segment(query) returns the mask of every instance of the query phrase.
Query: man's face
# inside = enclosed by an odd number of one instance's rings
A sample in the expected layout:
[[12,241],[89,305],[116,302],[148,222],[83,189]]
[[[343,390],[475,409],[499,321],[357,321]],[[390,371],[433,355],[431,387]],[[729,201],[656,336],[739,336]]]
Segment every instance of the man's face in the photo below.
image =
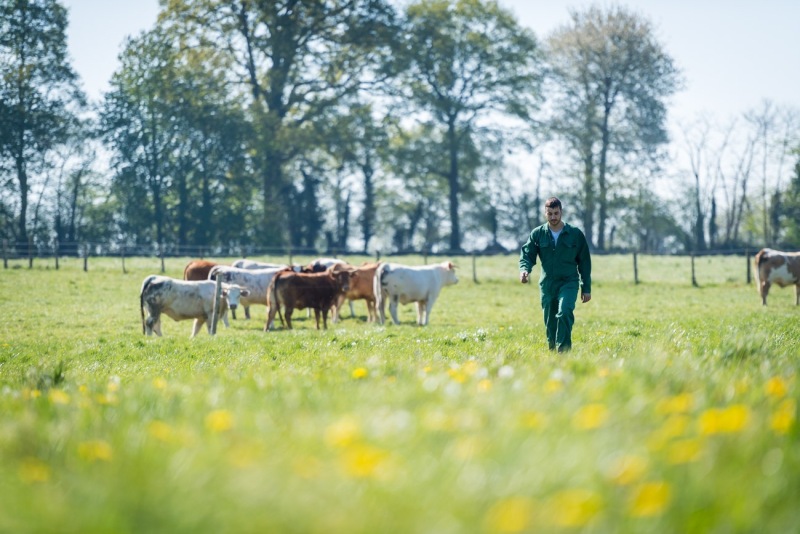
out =
[[550,227],[556,228],[560,225],[561,221],[562,212],[560,208],[556,207],[546,207],[545,210],[545,214]]

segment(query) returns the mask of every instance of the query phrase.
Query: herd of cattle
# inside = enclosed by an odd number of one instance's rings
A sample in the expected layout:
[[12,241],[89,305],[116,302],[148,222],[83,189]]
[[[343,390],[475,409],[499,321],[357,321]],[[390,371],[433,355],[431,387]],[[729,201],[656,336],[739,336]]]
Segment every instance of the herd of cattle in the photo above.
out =
[[[216,279],[221,280],[222,298],[219,303],[218,317],[228,326],[227,309],[236,319],[235,312],[239,305],[243,306],[246,319],[250,317],[250,306],[261,305],[268,307],[265,331],[273,330],[276,313],[287,328],[292,329],[291,317],[294,309],[314,310],[317,330],[322,316],[323,328],[327,328],[327,316],[331,310],[333,323],[338,322],[344,301],[348,300],[352,317],[354,300],[366,300],[369,322],[385,323],[385,305],[388,300],[393,323],[398,324],[397,304],[416,303],[418,325],[428,325],[430,312],[442,288],[458,282],[453,264],[448,262],[427,266],[409,266],[393,263],[365,263],[357,268],[335,258],[320,258],[304,266],[274,264],[242,259],[229,266],[202,260],[191,261],[185,268],[183,280],[154,275],[146,277],[141,287],[140,302],[143,332],[150,336],[154,332],[161,337],[161,314],[167,315],[176,321],[194,319],[192,338],[205,323],[210,333],[216,295]],[[766,248],[758,252],[754,258],[757,288],[765,307],[771,284],[783,287],[795,285],[796,305],[800,304],[800,253],[779,251]]]
[[205,323],[210,334],[217,292],[217,279],[221,286],[218,317],[229,327],[227,313],[229,308],[234,319],[237,308],[242,305],[246,318],[250,319],[250,305],[264,305],[268,310],[264,331],[273,330],[276,313],[287,328],[292,329],[291,317],[295,309],[315,310],[316,328],[320,329],[320,316],[326,330],[328,313],[332,311],[332,321],[338,323],[343,302],[347,299],[353,316],[353,300],[366,300],[369,322],[385,323],[385,305],[388,300],[393,323],[399,324],[397,305],[416,302],[418,326],[427,325],[431,309],[443,287],[458,282],[453,264],[446,262],[428,266],[410,266],[385,262],[366,263],[357,267],[335,258],[320,258],[304,266],[272,264],[243,259],[228,265],[202,260],[191,261],[185,268],[182,280],[156,275],[145,277],[140,292],[140,305],[143,333],[161,335],[161,314],[178,321],[194,319],[192,338]]

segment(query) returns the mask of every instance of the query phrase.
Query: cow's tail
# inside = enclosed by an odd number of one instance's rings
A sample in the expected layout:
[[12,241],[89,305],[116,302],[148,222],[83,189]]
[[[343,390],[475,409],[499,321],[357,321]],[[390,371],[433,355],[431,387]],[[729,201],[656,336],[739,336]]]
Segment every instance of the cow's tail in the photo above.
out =
[[[284,324],[284,320],[281,312],[281,308],[277,288],[278,282],[284,272],[292,272],[291,268],[287,268],[276,273],[273,277],[267,290],[267,297],[268,317],[269,317],[269,313],[273,308],[275,306],[276,311],[281,322],[281,324]],[[269,318],[266,326],[266,329],[269,329]]]
[[755,274],[756,286],[760,294],[761,290],[760,269],[762,263],[764,263],[767,259],[768,253],[768,249],[762,249],[754,256]]
[[381,263],[376,270],[373,280],[373,288],[375,299],[375,304],[376,310],[380,310],[383,303],[384,296],[383,289],[383,277],[389,270],[389,263]]
[[142,329],[142,333],[146,334],[145,320],[144,311],[144,295],[146,290],[154,278],[154,276],[148,276],[143,282],[142,287],[140,293],[140,309]]

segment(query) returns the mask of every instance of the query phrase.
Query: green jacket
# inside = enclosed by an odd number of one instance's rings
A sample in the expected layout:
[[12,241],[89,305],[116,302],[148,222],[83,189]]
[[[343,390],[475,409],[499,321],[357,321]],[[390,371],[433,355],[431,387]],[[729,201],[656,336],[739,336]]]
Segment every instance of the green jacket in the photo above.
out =
[[519,264],[520,271],[531,272],[538,256],[541,263],[541,273],[539,283],[543,290],[547,290],[550,282],[580,281],[582,293],[591,294],[591,259],[588,244],[582,231],[577,228],[565,223],[555,246],[547,222],[537,228],[533,229],[526,242],[521,249]]

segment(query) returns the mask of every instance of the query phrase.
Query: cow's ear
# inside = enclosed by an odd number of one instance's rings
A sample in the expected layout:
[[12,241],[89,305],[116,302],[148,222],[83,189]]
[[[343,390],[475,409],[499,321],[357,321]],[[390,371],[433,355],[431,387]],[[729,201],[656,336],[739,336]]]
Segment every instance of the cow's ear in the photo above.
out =
[[245,297],[249,296],[250,292],[250,291],[246,289],[242,289],[240,292],[240,296]]
[[452,262],[448,262],[447,267],[448,265],[448,270],[454,270],[455,267],[454,266]]
[[228,294],[228,290],[225,288],[223,288],[221,292],[222,297],[223,296],[227,296]]

